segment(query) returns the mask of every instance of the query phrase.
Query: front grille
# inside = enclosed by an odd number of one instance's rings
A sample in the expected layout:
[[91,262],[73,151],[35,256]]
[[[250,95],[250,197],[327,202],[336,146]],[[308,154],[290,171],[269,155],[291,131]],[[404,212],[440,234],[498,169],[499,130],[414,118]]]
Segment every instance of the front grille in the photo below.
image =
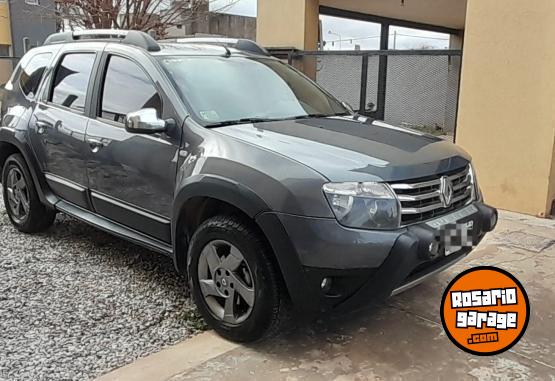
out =
[[[429,178],[400,183],[390,183],[400,202],[402,210],[402,215],[401,222],[403,226],[431,219],[448,213],[458,209],[471,201],[472,190],[471,176],[468,165],[463,171],[459,170],[452,172],[446,173]],[[446,175],[453,184],[453,195],[451,205],[444,207],[440,197],[440,178]]]

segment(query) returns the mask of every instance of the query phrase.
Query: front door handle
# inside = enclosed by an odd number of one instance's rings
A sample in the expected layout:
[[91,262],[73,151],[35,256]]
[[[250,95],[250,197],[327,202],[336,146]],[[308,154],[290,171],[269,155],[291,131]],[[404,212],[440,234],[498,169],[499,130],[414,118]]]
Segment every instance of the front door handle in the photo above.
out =
[[105,146],[105,143],[102,141],[98,139],[91,138],[87,138],[86,140],[90,148],[93,153],[97,153],[99,150]]
[[41,135],[46,133],[46,132],[48,128],[52,128],[52,124],[40,120],[36,122],[37,129],[37,133]]

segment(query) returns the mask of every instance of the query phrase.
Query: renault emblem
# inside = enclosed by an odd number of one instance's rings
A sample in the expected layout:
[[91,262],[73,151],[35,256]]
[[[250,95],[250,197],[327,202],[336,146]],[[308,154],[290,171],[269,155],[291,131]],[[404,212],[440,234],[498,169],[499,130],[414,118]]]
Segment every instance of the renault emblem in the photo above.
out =
[[440,195],[440,199],[444,208],[448,207],[452,204],[453,196],[454,191],[452,182],[447,176],[443,176],[440,180],[440,190],[439,188]]

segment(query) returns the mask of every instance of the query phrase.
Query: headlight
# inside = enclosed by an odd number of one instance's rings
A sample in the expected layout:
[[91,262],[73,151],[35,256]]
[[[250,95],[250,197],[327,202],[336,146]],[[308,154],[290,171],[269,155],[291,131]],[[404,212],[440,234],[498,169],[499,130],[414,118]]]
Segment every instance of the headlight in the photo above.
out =
[[482,195],[480,189],[478,185],[476,174],[473,168],[472,164],[469,164],[469,173],[471,185],[472,185],[471,190],[471,197],[472,201],[482,201]]
[[346,227],[369,229],[394,229],[400,226],[401,215],[399,202],[395,194],[389,185],[382,183],[366,182],[362,183],[352,182],[346,183],[328,183],[323,186],[323,190],[336,217],[339,222]]

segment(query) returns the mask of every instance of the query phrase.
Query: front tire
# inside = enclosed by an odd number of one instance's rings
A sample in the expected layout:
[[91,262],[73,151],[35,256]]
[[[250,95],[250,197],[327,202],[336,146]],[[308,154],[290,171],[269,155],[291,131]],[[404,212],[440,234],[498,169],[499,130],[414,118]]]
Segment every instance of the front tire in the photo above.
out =
[[26,233],[34,233],[41,232],[49,228],[53,223],[56,215],[55,211],[49,209],[41,203],[25,160],[20,154],[13,154],[7,158],[2,171],[2,175],[3,195],[5,207],[12,224],[20,231]]
[[200,312],[208,324],[224,338],[237,342],[252,342],[272,336],[278,332],[285,322],[288,315],[288,305],[282,280],[272,260],[272,252],[261,233],[251,223],[240,218],[227,216],[218,216],[209,219],[202,223],[193,236],[189,248],[189,274],[193,297]]

